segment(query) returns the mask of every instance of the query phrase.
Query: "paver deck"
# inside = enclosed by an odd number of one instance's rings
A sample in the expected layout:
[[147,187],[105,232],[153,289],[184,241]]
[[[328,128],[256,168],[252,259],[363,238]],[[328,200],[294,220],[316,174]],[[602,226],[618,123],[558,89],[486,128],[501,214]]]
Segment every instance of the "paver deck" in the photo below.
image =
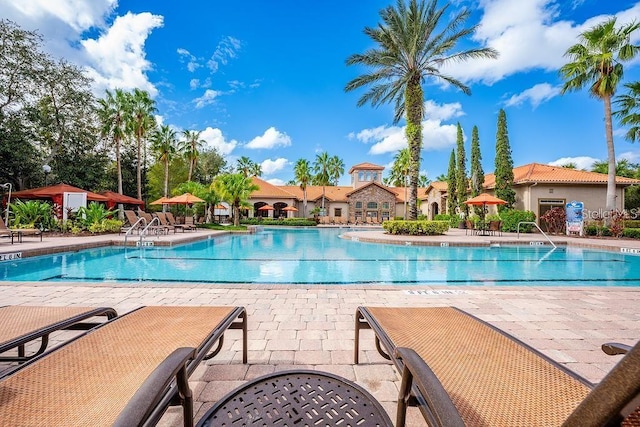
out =
[[[306,368],[329,371],[355,381],[371,392],[395,418],[395,405],[400,379],[392,365],[376,353],[372,331],[364,331],[360,365],[353,365],[354,314],[358,305],[407,306],[456,306],[493,324],[529,344],[593,382],[598,382],[620,358],[603,354],[598,347],[605,341],[615,341],[632,344],[640,340],[640,288],[608,287],[563,288],[557,287],[423,286],[313,286],[182,284],[108,284],[0,282],[0,300],[3,305],[78,305],[113,306],[120,314],[143,305],[241,305],[247,308],[249,331],[249,364],[241,364],[241,337],[239,331],[228,331],[222,353],[198,367],[191,378],[196,404],[196,420],[219,398],[246,380],[274,371],[295,368]],[[92,243],[99,239],[80,237],[60,241],[45,237],[42,243],[28,240],[18,245],[0,243],[0,254],[18,250],[53,250],[62,245]],[[569,237],[570,244],[605,246],[618,250],[622,247],[640,248],[640,242],[629,241],[577,239],[577,244]],[[475,243],[486,236],[464,236],[464,230],[452,230],[449,235],[436,239],[461,244]],[[181,418],[178,409],[170,409],[161,422],[161,426],[180,426]],[[425,425],[418,412],[412,408],[408,425],[417,426]],[[367,231],[372,240],[386,239],[382,230]],[[179,234],[159,237],[177,244],[184,237]],[[506,235],[488,239],[512,239],[516,236]],[[201,231],[203,239],[215,233]],[[402,243],[407,237],[402,235],[397,242]]]

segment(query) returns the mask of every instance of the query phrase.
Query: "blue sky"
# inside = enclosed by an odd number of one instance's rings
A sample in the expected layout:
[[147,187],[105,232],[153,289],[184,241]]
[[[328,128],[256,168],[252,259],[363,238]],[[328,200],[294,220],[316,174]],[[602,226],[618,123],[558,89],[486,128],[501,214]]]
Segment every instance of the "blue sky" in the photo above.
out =
[[[157,102],[159,121],[179,129],[198,130],[209,146],[216,147],[232,164],[243,155],[262,165],[264,180],[281,184],[293,178],[293,164],[303,157],[312,162],[322,150],[342,158],[347,170],[356,163],[369,162],[389,167],[396,152],[405,145],[402,121],[394,126],[392,106],[356,106],[363,91],[344,93],[346,83],[367,70],[345,66],[345,58],[373,46],[362,30],[379,22],[379,11],[396,0],[322,0],[173,1],[93,0],[0,0],[0,14],[27,29],[37,29],[45,38],[47,52],[82,66],[95,81],[94,92],[101,97],[106,88],[140,88],[149,91]],[[620,23],[640,19],[640,2],[588,0],[559,1],[543,0],[453,0],[451,10],[466,7],[473,11],[470,23],[480,23],[479,30],[467,45],[495,47],[500,53],[498,60],[480,60],[456,65],[443,70],[472,87],[471,97],[438,83],[425,86],[426,111],[422,171],[432,179],[445,172],[455,142],[457,121],[463,126],[468,157],[472,126],[478,125],[485,173],[493,171],[497,114],[500,108],[505,108],[515,166],[533,162],[561,164],[571,161],[586,169],[595,160],[606,158],[603,104],[584,92],[561,95],[558,70],[566,61],[563,55],[580,33],[614,14]],[[614,124],[617,157],[640,163],[640,146],[623,139],[624,130]],[[625,82],[640,79],[640,60],[626,65]],[[635,43],[640,43],[640,32],[634,36]],[[345,175],[340,184],[350,183]]]

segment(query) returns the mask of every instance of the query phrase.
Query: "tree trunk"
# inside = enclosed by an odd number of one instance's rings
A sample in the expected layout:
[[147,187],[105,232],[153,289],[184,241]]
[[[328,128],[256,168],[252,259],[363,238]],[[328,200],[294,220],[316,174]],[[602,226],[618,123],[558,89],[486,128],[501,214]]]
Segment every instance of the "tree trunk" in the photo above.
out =
[[409,183],[410,187],[409,198],[408,220],[416,220],[418,215],[417,208],[417,194],[419,178],[420,162],[420,154],[422,146],[422,139],[423,99],[423,91],[420,82],[420,76],[416,76],[411,78],[407,85],[405,93],[405,112],[407,124],[406,127],[406,136],[410,155],[409,166]]
[[[114,138],[116,147],[116,166],[117,170],[118,192],[119,194],[123,194],[123,185],[121,163],[120,146],[120,142],[119,138]],[[123,205],[119,204],[118,218],[121,220],[124,220],[124,216]]]
[[[164,186],[164,197],[168,197],[168,189],[169,169],[169,164],[168,159],[165,159],[164,171],[165,175]],[[166,212],[166,204],[163,204],[163,212]]]
[[607,211],[612,211],[616,209],[616,186],[615,182],[616,174],[616,164],[614,143],[613,139],[612,122],[611,99],[611,95],[607,95],[604,97],[605,109],[605,120],[606,136],[608,160],[608,175],[607,184],[606,207]]
[[137,137],[137,174],[137,193],[138,199],[142,200],[142,178],[141,169],[142,171],[141,164],[142,159],[141,142],[141,136],[138,132]]

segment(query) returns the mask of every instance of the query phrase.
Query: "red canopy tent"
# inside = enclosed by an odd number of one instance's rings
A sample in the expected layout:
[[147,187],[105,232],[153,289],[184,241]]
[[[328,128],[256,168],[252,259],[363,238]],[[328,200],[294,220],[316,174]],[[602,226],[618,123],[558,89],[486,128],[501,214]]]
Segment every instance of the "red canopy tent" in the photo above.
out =
[[107,208],[110,209],[114,208],[118,204],[122,204],[142,206],[144,205],[144,201],[136,198],[125,195],[120,194],[112,191],[105,191],[100,193],[102,195],[107,197],[108,199],[106,202]]
[[55,185],[26,190],[18,191],[12,193],[12,198],[29,199],[52,199],[54,203],[61,205],[64,192],[73,193],[86,193],[88,201],[108,202],[108,198],[105,196],[63,183]]

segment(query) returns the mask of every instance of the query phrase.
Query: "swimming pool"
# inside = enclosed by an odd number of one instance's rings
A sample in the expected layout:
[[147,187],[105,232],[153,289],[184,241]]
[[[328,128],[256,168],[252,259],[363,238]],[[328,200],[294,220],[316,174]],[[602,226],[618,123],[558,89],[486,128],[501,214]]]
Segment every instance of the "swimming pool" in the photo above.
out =
[[576,248],[559,248],[555,250],[548,246],[460,247],[411,246],[370,243],[338,238],[343,229],[267,229],[257,234],[224,236],[175,247],[157,247],[129,248],[111,247],[16,260],[0,263],[0,281],[76,282],[151,282],[296,284],[302,285],[327,284],[485,285],[550,286],[640,286],[640,256]]

